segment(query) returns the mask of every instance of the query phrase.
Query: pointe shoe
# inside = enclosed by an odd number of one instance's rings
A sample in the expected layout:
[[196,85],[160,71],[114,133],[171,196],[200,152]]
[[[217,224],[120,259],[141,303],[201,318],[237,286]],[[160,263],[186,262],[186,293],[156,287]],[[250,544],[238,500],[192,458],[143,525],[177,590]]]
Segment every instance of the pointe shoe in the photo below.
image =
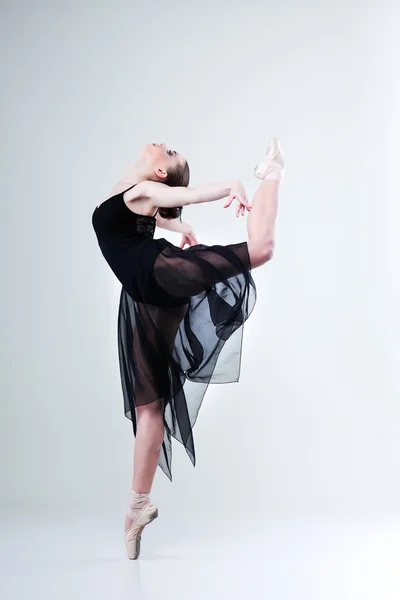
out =
[[144,506],[144,507],[135,517],[131,525],[125,533],[125,544],[129,560],[136,560],[140,555],[141,537],[144,527],[158,517],[158,509],[153,504],[149,503]]
[[255,177],[262,180],[269,179],[282,180],[284,176],[284,158],[281,150],[279,141],[275,138],[272,138],[269,143],[267,150],[266,159],[261,163],[255,167],[254,172]]

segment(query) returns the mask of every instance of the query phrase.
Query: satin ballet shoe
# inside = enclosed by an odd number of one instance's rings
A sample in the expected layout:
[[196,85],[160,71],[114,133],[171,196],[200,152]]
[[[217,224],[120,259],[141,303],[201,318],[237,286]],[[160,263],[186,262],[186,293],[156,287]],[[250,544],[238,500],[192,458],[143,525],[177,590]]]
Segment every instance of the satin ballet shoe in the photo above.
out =
[[282,180],[284,176],[284,159],[279,142],[276,138],[272,138],[269,143],[267,150],[266,157],[264,161],[255,167],[254,172],[255,177],[262,180],[269,179]]
[[135,560],[140,556],[141,538],[144,527],[158,517],[158,509],[153,504],[148,503],[141,509],[139,513],[131,513],[128,508],[128,515],[135,519],[125,533],[125,544],[128,557],[131,560]]

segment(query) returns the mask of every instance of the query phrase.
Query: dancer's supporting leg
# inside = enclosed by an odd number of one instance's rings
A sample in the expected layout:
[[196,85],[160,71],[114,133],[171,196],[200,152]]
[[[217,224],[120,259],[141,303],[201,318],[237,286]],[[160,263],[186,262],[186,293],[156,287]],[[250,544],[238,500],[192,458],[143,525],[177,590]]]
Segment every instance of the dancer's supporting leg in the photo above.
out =
[[137,407],[138,419],[138,425],[136,437],[134,457],[134,474],[131,495],[125,522],[125,543],[129,559],[137,559],[140,552],[141,535],[145,526],[158,516],[158,511],[151,501],[149,496],[157,467],[164,435],[164,427],[162,401],[158,400],[145,405]]
[[163,407],[161,399],[146,405],[137,407],[138,419],[137,433],[135,442],[134,465],[134,473],[132,487],[137,493],[144,494],[150,494],[160,455],[160,451],[164,437]]
[[[160,453],[164,437],[164,400],[160,399],[151,401],[151,396],[157,396],[158,389],[153,377],[154,369],[160,369],[159,365],[149,364],[146,354],[141,346],[140,336],[136,336],[134,344],[134,350],[137,374],[141,383],[141,393],[137,388],[137,428],[134,453],[134,470],[131,495],[125,521],[126,543],[129,558],[138,558],[140,550],[140,544],[141,536],[144,526],[153,520],[159,513],[150,501],[150,493],[160,457]],[[155,327],[167,346],[172,354],[175,339],[179,326],[186,313],[188,305],[165,309],[148,305],[140,312],[141,322],[149,324],[147,342],[152,343],[157,343],[157,338],[151,337]]]

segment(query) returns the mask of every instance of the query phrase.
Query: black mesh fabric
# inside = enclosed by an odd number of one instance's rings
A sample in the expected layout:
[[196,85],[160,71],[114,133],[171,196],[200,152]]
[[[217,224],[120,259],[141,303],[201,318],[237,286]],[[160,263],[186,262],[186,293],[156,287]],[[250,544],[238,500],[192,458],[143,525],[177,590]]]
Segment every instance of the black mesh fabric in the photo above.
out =
[[172,480],[172,437],[181,442],[194,466],[196,461],[193,429],[207,388],[210,383],[229,383],[239,380],[244,323],[254,308],[256,300],[256,289],[251,273],[247,242],[228,245],[199,245],[182,250],[163,238],[154,240],[155,218],[136,215],[125,204],[122,193],[109,199],[94,211],[92,220],[103,255],[122,284],[118,316],[118,349],[125,415],[132,421],[134,436],[137,431],[137,407],[159,400],[162,401],[164,416],[164,439],[159,464],[165,474]]

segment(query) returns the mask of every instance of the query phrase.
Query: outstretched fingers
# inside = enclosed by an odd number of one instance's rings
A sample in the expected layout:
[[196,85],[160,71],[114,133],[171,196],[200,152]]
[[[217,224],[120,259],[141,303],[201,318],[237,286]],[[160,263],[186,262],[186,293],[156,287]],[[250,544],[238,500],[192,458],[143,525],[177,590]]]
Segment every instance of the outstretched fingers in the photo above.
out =
[[235,198],[238,202],[238,204],[236,210],[236,217],[239,217],[240,215],[244,216],[246,208],[250,213],[252,207],[248,200],[246,196],[242,197],[236,194],[231,194],[228,199],[224,205],[224,208],[228,208],[232,203]]

